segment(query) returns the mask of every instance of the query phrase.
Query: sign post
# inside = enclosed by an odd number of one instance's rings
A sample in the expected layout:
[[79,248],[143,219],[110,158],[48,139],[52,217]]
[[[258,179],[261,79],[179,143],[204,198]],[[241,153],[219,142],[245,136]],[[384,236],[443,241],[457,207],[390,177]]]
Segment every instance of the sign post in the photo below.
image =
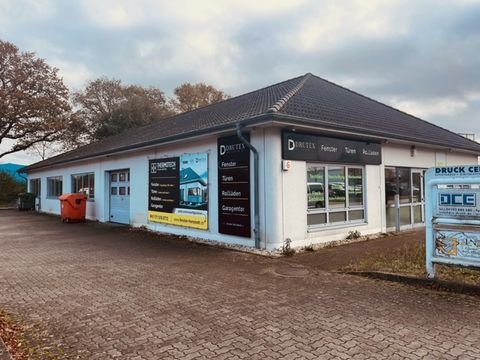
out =
[[435,264],[442,264],[469,267],[480,267],[480,165],[466,165],[464,166],[438,167],[429,169],[426,173],[426,265],[428,277],[433,279],[436,275]]

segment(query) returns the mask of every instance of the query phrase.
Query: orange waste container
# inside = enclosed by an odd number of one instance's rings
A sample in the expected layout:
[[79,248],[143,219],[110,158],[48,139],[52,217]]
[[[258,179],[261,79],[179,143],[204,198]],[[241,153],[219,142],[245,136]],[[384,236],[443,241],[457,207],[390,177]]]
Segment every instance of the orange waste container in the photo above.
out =
[[61,218],[63,222],[85,222],[86,208],[87,196],[82,193],[73,193],[69,194],[64,194],[59,197],[61,205]]

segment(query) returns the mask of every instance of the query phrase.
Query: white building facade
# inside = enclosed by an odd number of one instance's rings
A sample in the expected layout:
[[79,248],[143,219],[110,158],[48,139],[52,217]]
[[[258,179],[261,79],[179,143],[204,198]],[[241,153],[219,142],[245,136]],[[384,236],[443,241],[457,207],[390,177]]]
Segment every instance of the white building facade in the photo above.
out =
[[[452,133],[441,129],[460,143],[444,145],[441,141],[424,141],[361,129],[354,131],[311,121],[302,121],[270,111],[256,121],[233,120],[225,126],[177,137],[159,137],[159,141],[153,141],[106,150],[78,149],[82,156],[64,155],[27,167],[29,190],[37,194],[39,211],[60,215],[59,194],[82,192],[87,193],[87,218],[91,220],[120,223],[136,227],[144,226],[154,231],[272,250],[281,248],[288,238],[295,247],[345,239],[350,232],[357,231],[364,235],[424,226],[423,177],[426,169],[435,166],[476,164],[480,149],[473,142],[464,144]],[[179,186],[181,173],[186,177],[188,173],[195,174],[206,187],[193,187],[191,197],[203,200],[186,202],[188,188]],[[281,99],[285,103],[311,81],[310,76],[301,80]],[[258,151],[258,179],[255,175],[254,153],[245,142]],[[240,139],[236,128],[240,123],[244,139]],[[258,214],[255,205],[256,187],[258,187]],[[207,116],[215,112],[215,104]]]

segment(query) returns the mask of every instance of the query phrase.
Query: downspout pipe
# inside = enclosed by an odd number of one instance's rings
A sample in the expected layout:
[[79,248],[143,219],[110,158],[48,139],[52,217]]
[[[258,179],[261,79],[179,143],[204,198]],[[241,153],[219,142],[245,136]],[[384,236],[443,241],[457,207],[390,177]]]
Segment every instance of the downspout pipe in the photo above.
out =
[[255,244],[255,248],[260,249],[260,218],[259,214],[260,210],[259,193],[259,154],[257,149],[244,137],[242,133],[242,127],[238,122],[236,125],[236,130],[237,136],[241,142],[247,146],[254,156],[254,228]]

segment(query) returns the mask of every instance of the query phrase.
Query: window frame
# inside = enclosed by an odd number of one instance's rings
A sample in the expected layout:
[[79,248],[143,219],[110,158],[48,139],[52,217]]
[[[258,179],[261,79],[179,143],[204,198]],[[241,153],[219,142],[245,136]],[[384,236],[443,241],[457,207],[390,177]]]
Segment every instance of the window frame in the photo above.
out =
[[[63,194],[63,177],[61,176],[53,176],[51,177],[47,177],[47,198],[57,198]],[[61,190],[59,194],[57,194],[57,190]],[[60,184],[59,189],[58,186],[59,182]]]
[[40,198],[41,196],[41,177],[37,177],[39,178],[35,178],[29,179],[29,192],[35,194],[36,197]]
[[[306,179],[307,191],[306,195],[307,199],[307,216],[317,214],[325,214],[325,223],[309,224],[307,219],[307,227],[308,231],[342,226],[346,226],[354,224],[367,224],[367,212],[366,214],[367,203],[365,187],[366,182],[365,165],[355,165],[332,163],[324,163],[309,161],[306,164]],[[323,178],[324,198],[324,208],[308,208],[308,199],[309,191],[308,191],[310,184],[314,185],[318,185],[318,182],[308,182],[308,175],[309,165],[312,165],[323,168],[324,174]],[[330,204],[329,169],[331,167],[335,168],[342,167],[344,174],[345,200],[345,207],[339,208],[331,208]],[[353,205],[350,204],[349,184],[350,169],[361,169],[362,173],[362,205],[355,204]],[[345,221],[330,222],[331,215],[337,213],[345,213]],[[360,219],[350,219],[351,213],[357,211],[363,211],[363,217]]]
[[[72,174],[71,177],[71,182],[72,192],[75,193],[81,192],[86,194],[87,196],[87,200],[92,201],[94,200],[95,196],[95,173],[93,172],[84,172],[86,173]],[[90,188],[91,179],[93,182],[93,192],[90,191],[91,187]],[[81,179],[81,186],[77,188],[78,179]],[[90,190],[87,192],[83,191],[79,191],[80,189],[84,189],[87,188]]]

